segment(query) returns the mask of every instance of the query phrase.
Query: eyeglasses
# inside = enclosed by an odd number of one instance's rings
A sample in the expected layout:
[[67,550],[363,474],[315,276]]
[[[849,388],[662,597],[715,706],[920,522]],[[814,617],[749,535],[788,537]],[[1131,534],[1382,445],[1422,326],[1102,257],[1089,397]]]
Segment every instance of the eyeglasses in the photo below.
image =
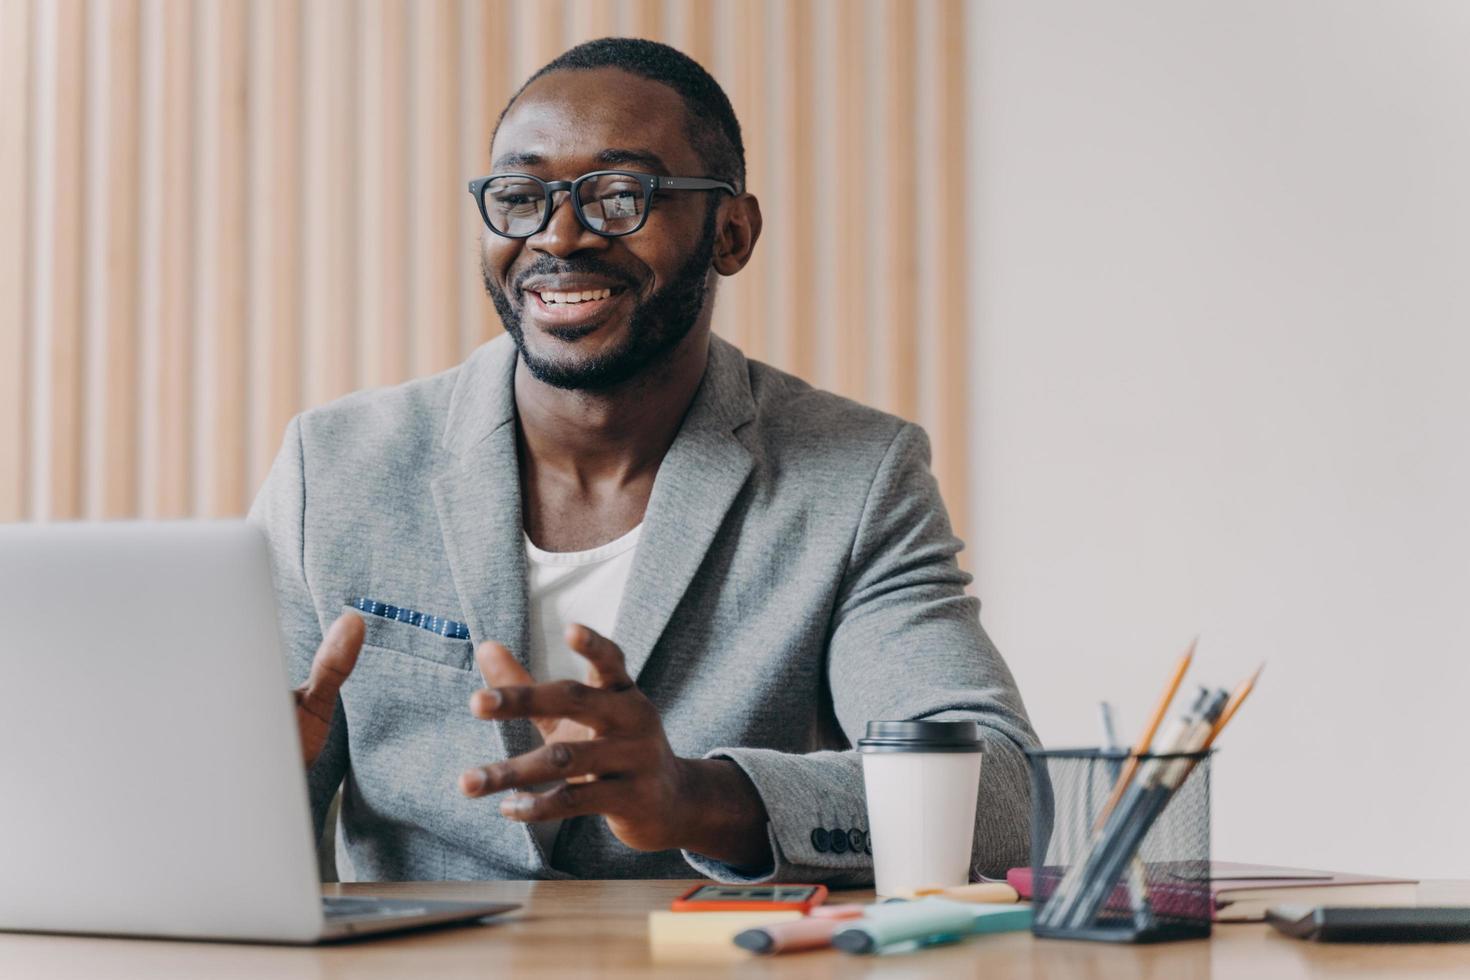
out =
[[504,237],[518,239],[536,235],[546,227],[554,210],[553,194],[567,191],[580,225],[603,237],[622,237],[643,228],[654,192],[668,190],[722,190],[734,195],[736,191],[732,184],[717,179],[661,176],[618,170],[589,172],[571,181],[546,181],[525,173],[497,174],[469,181],[469,191],[474,198],[489,230]]

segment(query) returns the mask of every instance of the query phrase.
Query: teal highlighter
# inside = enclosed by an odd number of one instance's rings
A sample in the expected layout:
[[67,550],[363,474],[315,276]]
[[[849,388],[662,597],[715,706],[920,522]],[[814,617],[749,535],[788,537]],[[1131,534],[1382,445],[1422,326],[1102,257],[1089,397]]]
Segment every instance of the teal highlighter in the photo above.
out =
[[954,942],[974,934],[1025,930],[1032,926],[1032,909],[1028,906],[1006,905],[980,905],[927,896],[916,901],[887,903],[868,908],[863,918],[849,922],[834,933],[831,942],[834,947],[853,954],[870,954],[900,943],[912,942],[922,946]]

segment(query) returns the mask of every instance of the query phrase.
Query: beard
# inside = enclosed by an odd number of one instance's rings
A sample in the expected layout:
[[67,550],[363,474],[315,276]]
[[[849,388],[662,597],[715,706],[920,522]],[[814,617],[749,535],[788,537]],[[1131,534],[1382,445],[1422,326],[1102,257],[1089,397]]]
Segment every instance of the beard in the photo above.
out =
[[[521,307],[511,303],[507,293],[494,282],[482,258],[482,273],[485,287],[507,332],[511,335],[528,370],[538,381],[566,390],[605,391],[621,385],[667,359],[698,322],[705,303],[715,241],[717,207],[709,207],[700,241],[670,282],[634,307],[625,339],[614,348],[589,357],[556,359],[542,356],[528,349],[521,320]],[[585,274],[607,277],[627,283],[630,289],[637,285],[621,270],[589,255],[560,260],[544,253],[517,276],[512,288],[520,295],[519,284],[534,275]],[[570,342],[589,332],[585,326],[547,330],[555,338]]]

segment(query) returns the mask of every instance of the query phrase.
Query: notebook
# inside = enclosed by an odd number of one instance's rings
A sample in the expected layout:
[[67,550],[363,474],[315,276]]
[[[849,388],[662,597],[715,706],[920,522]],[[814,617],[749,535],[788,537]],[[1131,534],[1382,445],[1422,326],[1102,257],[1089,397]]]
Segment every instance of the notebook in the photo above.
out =
[[1228,862],[1211,862],[1211,889],[1215,899],[1215,921],[1263,921],[1267,907],[1280,904],[1312,906],[1325,905],[1390,906],[1415,905],[1417,898],[1417,880]]
[[[1214,919],[1218,922],[1264,921],[1267,907],[1282,904],[1310,906],[1325,905],[1397,906],[1416,904],[1418,882],[1414,880],[1233,862],[1211,862],[1211,890],[1214,901]],[[1006,879],[1024,899],[1031,900],[1033,891],[1032,868],[1015,868],[1007,873]],[[1151,866],[1150,879],[1156,880],[1171,873]],[[1061,877],[1061,869],[1046,868],[1043,875]],[[1117,896],[1121,907],[1127,907],[1126,894]],[[1180,883],[1187,886],[1188,879],[1180,875]]]

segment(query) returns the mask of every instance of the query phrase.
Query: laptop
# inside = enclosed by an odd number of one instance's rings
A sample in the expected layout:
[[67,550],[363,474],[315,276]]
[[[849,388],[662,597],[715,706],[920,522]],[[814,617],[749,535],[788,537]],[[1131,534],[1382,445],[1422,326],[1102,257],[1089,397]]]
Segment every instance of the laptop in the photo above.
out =
[[481,919],[515,909],[514,904],[324,897],[319,883],[299,741],[282,650],[266,542],[260,529],[239,521],[0,525],[0,930],[79,933],[304,944]]

